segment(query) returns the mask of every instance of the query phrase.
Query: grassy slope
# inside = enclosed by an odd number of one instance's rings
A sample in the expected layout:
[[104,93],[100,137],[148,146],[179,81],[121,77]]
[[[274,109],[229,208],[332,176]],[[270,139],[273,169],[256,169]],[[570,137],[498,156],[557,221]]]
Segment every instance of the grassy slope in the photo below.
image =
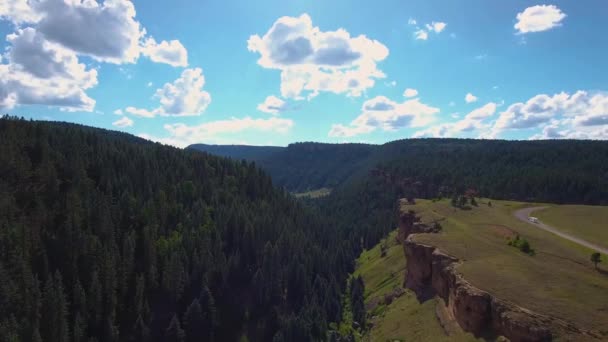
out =
[[[501,298],[538,312],[570,321],[584,328],[608,332],[608,269],[604,268],[602,273],[595,271],[589,260],[590,250],[534,227],[513,217],[512,212],[527,205],[522,203],[503,201],[492,201],[493,206],[489,207],[484,199],[478,208],[468,211],[453,208],[448,201],[433,202],[421,200],[416,205],[408,207],[417,211],[422,217],[424,222],[440,219],[444,229],[442,234],[423,234],[415,236],[417,241],[434,245],[464,261],[459,270],[472,284]],[[507,238],[515,234],[519,234],[528,240],[536,251],[536,256],[529,256],[506,244]]]
[[533,215],[539,218],[541,221],[565,232],[602,246],[608,248],[608,207],[598,206],[565,205],[559,206],[552,206],[546,209],[534,213]]
[[[376,308],[373,313],[376,318],[372,319],[374,326],[364,339],[364,341],[475,341],[471,335],[458,330],[447,337],[435,316],[436,300],[430,300],[422,304],[418,302],[414,294],[407,289],[405,293],[387,306],[381,305]],[[386,239],[389,246],[386,257],[380,257],[380,244],[368,251],[363,252],[357,261],[358,266],[355,276],[361,275],[364,279],[366,291],[366,305],[378,298],[383,298],[385,294],[390,293],[397,287],[402,285],[405,273],[405,259],[402,247],[395,241],[396,230]]]
[[309,198],[314,199],[329,196],[331,193],[332,189],[328,188],[322,188],[314,190],[313,190],[306,192],[296,193],[293,195],[297,198]]

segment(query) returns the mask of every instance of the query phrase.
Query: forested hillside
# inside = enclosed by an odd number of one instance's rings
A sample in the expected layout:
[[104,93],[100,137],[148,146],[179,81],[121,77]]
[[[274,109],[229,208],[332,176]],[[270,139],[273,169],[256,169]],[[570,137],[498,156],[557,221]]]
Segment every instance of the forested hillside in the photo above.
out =
[[237,145],[219,145],[199,144],[195,144],[188,147],[190,149],[206,152],[210,154],[227,157],[234,159],[260,160],[283,150],[285,147],[269,146],[259,146]]
[[467,139],[407,139],[380,145],[297,143],[262,158],[249,157],[270,173],[276,185],[285,187],[290,191],[297,192],[325,187],[336,188],[367,179],[372,173],[387,175],[394,181],[401,179],[413,179],[420,182],[418,195],[430,198],[442,192],[446,195],[468,188],[474,188],[483,196],[501,199],[563,203],[598,204],[608,204],[608,142],[567,140],[528,141],[475,140]]
[[370,159],[378,148],[378,145],[358,144],[331,144],[306,142],[290,144],[286,147],[277,147],[273,148],[248,146],[249,147],[227,145],[219,146],[198,144],[192,145],[187,148],[225,157],[254,161],[270,174],[275,184],[294,192],[301,192],[321,188],[334,188],[343,184],[346,180],[365,175],[365,171],[369,169]]
[[[341,299],[348,273],[353,271],[353,260],[361,250],[360,231],[366,227],[336,227],[330,220],[295,201],[290,195],[272,187],[270,178],[251,164],[155,144],[124,134],[69,124],[24,121],[5,117],[0,120],[0,335],[4,341],[233,341],[245,336],[252,341],[295,341],[326,340],[329,322],[339,322],[342,316]],[[368,239],[377,239],[378,232]]]

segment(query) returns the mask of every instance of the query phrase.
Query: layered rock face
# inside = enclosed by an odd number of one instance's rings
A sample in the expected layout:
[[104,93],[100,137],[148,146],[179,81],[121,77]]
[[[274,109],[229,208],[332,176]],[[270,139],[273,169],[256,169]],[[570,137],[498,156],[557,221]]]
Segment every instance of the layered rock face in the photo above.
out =
[[572,325],[562,321],[535,313],[513,304],[499,299],[475,287],[465,280],[456,270],[459,260],[442,252],[434,247],[415,242],[412,234],[424,232],[429,232],[429,227],[418,223],[414,212],[401,214],[399,238],[402,243],[407,262],[407,272],[404,285],[416,293],[420,302],[436,296],[440,297],[463,330],[472,333],[477,336],[503,336],[514,342],[521,341],[551,341],[553,336],[552,331],[558,330],[578,335],[584,340],[592,340],[598,337],[591,333],[582,331]]

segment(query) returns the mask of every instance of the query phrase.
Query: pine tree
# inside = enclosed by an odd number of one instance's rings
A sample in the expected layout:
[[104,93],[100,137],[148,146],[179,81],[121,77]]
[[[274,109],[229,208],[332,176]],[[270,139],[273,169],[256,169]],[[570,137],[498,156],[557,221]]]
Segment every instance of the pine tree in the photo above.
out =
[[44,341],[55,342],[69,342],[69,330],[67,319],[67,311],[68,307],[63,288],[62,279],[59,271],[56,271],[53,277],[48,278],[44,288],[42,306],[42,329],[41,334]]
[[214,332],[218,324],[218,320],[217,313],[215,305],[215,301],[211,292],[207,286],[203,286],[199,299],[201,309],[204,322],[203,327],[203,331],[208,340],[211,341],[214,339]]
[[139,316],[136,321],[131,335],[131,341],[134,342],[146,342],[150,341],[150,333],[149,329],[145,323],[141,316]]
[[168,342],[183,342],[184,338],[184,332],[181,327],[180,324],[179,320],[176,315],[173,315],[173,316],[168,327],[165,332],[165,341]]
[[205,322],[202,314],[202,310],[198,299],[194,299],[188,308],[184,316],[184,324],[186,340],[188,342],[195,342],[205,340],[204,328]]

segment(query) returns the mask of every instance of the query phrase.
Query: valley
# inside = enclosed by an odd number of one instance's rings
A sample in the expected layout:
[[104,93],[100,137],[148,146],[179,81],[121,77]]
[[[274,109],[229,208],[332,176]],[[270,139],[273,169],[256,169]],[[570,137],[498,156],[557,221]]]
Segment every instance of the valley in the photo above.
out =
[[[565,234],[600,244],[605,236],[607,182],[602,177],[608,171],[597,157],[608,152],[608,144],[600,142],[491,142],[451,139],[419,139],[398,141],[383,145],[299,143],[283,148],[213,147],[224,155],[170,147],[126,134],[72,124],[30,121],[9,117],[0,118],[0,300],[0,336],[9,336],[11,341],[29,341],[40,336],[66,338],[100,337],[100,341],[327,341],[459,341],[498,340],[502,334],[513,341],[570,340],[603,340],[608,336],[608,271],[604,253],[591,260],[592,249],[539,228],[514,214],[527,208],[547,207],[534,215]],[[538,157],[535,165],[527,164],[521,155]]]

